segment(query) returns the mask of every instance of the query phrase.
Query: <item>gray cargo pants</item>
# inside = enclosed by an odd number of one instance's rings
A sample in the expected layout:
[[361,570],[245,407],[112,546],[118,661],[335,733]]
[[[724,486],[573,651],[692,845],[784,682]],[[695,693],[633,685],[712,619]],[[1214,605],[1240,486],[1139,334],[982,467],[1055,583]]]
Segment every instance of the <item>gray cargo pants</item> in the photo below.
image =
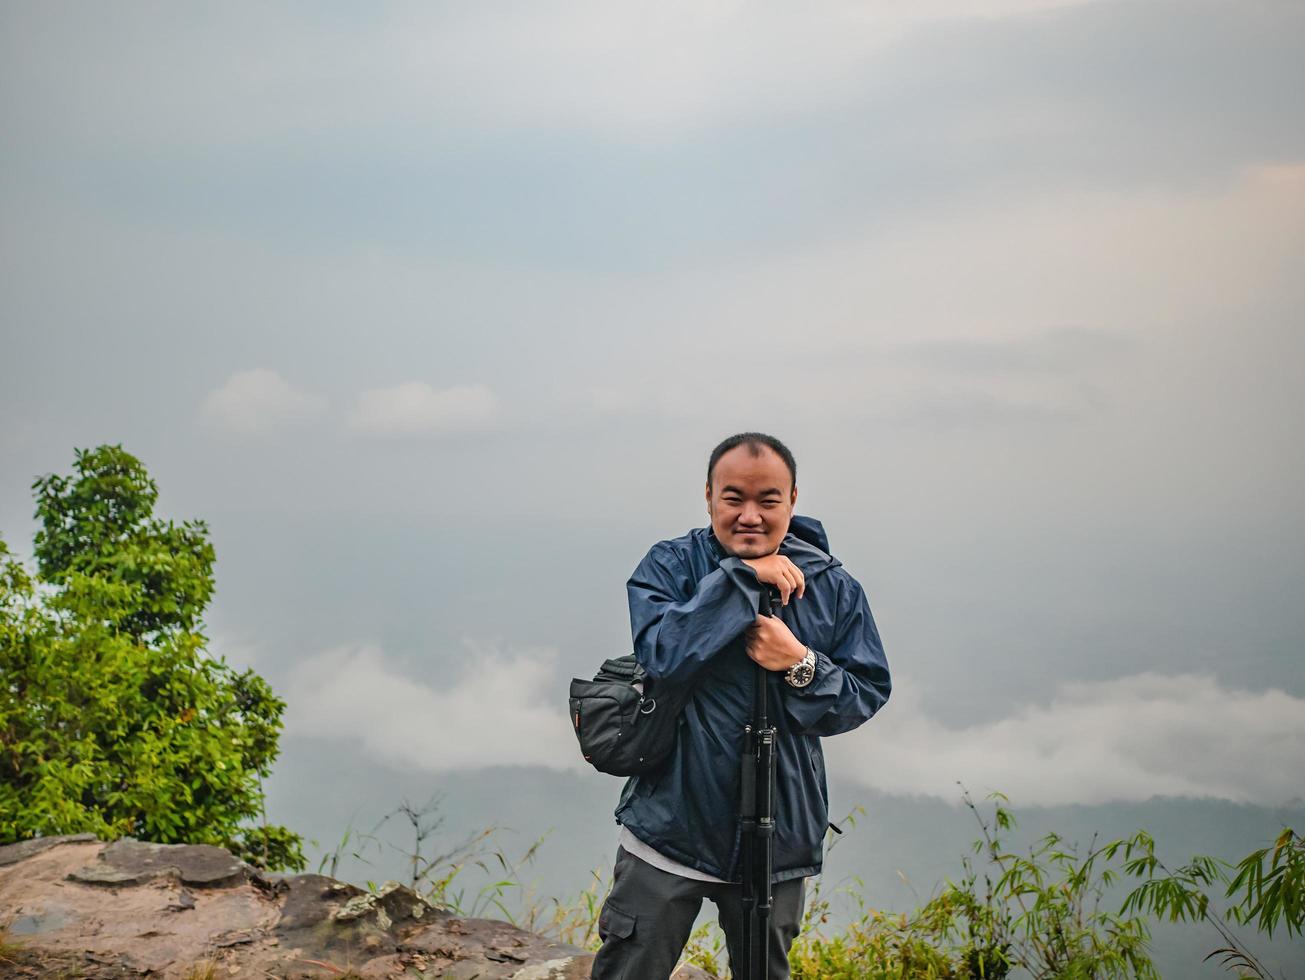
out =
[[[739,885],[694,880],[657,869],[618,846],[613,887],[599,914],[599,934],[604,942],[592,965],[592,980],[667,980],[687,942],[704,897],[717,904],[720,925],[725,935],[733,977],[745,977],[741,939],[742,911]],[[788,951],[798,933],[805,901],[805,877],[773,885],[773,909],[769,921],[767,944],[771,980],[789,980]]]

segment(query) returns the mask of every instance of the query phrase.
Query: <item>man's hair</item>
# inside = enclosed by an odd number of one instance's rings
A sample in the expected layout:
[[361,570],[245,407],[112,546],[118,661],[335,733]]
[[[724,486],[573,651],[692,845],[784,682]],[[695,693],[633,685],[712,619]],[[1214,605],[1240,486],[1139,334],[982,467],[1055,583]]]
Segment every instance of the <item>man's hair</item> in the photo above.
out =
[[782,442],[770,435],[758,432],[744,432],[729,437],[716,446],[710,456],[707,473],[707,482],[710,487],[715,465],[724,453],[740,446],[746,446],[754,457],[760,456],[764,447],[770,448],[783,460],[790,472],[792,485],[791,489],[796,487],[796,463],[792,453]]

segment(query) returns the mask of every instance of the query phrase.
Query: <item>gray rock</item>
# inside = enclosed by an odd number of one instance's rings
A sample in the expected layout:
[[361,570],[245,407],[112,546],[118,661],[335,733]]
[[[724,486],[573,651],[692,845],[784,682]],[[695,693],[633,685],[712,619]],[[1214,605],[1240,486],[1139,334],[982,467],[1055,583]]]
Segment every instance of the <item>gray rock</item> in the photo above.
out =
[[6,845],[0,846],[0,867],[16,863],[50,848],[67,843],[92,842],[98,840],[94,834],[79,834],[35,838]]
[[178,912],[192,910],[197,906],[193,895],[182,887],[173,903],[166,906],[166,910],[170,912]]
[[156,878],[168,877],[193,887],[223,887],[244,883],[248,877],[247,866],[224,849],[207,845],[181,845],[145,843],[127,837],[109,844],[100,854],[98,862],[70,874],[69,878],[82,884],[120,886],[142,884]]
[[48,932],[55,932],[65,927],[70,921],[70,917],[67,911],[56,906],[36,914],[20,915],[10,921],[8,925],[8,931],[14,936],[37,935]]
[[593,957],[591,953],[575,956],[570,956],[525,966],[512,974],[510,980],[587,980],[590,976]]

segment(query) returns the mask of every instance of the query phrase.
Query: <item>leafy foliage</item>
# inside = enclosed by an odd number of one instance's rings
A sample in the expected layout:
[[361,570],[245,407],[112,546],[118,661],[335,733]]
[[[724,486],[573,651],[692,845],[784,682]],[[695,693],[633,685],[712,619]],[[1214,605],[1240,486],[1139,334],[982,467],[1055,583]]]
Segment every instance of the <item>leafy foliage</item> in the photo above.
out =
[[1237,876],[1228,884],[1227,897],[1241,895],[1240,903],[1233,911],[1241,923],[1254,923],[1257,929],[1271,936],[1278,925],[1283,924],[1289,936],[1300,936],[1305,925],[1305,840],[1290,828],[1285,828],[1272,847],[1255,851],[1236,865]]
[[214,590],[214,553],[204,522],[167,523],[152,515],[159,491],[140,461],[117,445],[77,451],[73,476],[48,475],[34,483],[40,527],[33,544],[39,574],[34,578],[0,540],[0,842],[59,833],[92,832],[106,838],[130,836],[162,843],[205,843],[228,847],[251,862],[270,868],[303,868],[302,840],[282,827],[241,825],[262,818],[262,782],[275,758],[284,704],[253,670],[237,671],[207,654],[201,615]]
[[[1123,851],[1126,873],[1145,880],[1127,896],[1123,908],[1139,910],[1170,921],[1206,922],[1213,927],[1225,944],[1206,956],[1243,976],[1271,979],[1272,972],[1233,930],[1233,923],[1253,924],[1257,931],[1271,937],[1275,929],[1284,924],[1289,935],[1300,935],[1305,915],[1305,841],[1290,828],[1285,828],[1273,846],[1252,852],[1234,867],[1218,859],[1199,855],[1172,871],[1155,855],[1155,842],[1144,832],[1109,846],[1112,854]],[[1238,902],[1221,915],[1208,889],[1224,886],[1224,897]],[[1230,881],[1229,870],[1237,871]]]

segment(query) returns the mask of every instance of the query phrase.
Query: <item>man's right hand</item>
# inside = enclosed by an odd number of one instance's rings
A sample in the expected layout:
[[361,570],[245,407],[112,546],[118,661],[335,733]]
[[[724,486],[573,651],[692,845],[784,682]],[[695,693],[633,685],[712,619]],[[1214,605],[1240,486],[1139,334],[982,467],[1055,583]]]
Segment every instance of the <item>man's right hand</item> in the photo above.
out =
[[752,559],[741,559],[753,569],[759,582],[773,585],[781,592],[781,605],[787,605],[791,596],[795,594],[798,599],[804,595],[805,583],[803,573],[786,557],[777,553],[763,557]]

